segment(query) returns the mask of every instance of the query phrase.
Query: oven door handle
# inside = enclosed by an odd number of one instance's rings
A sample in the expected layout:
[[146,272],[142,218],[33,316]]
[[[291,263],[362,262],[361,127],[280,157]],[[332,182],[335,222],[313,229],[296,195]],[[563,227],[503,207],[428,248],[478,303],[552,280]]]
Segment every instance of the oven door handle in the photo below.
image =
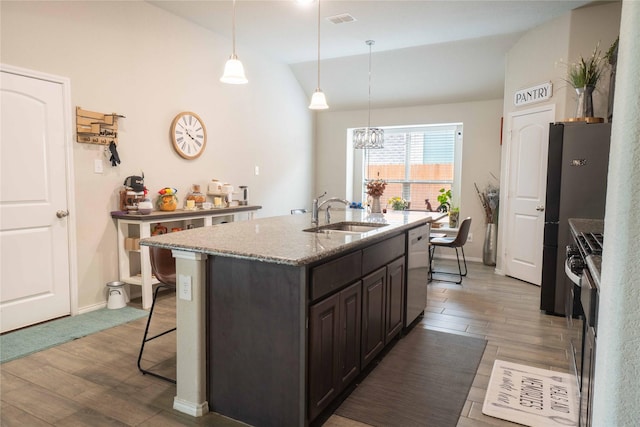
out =
[[570,280],[575,284],[579,286],[580,286],[581,282],[581,280],[580,276],[572,272],[569,266],[569,259],[565,260],[565,273]]

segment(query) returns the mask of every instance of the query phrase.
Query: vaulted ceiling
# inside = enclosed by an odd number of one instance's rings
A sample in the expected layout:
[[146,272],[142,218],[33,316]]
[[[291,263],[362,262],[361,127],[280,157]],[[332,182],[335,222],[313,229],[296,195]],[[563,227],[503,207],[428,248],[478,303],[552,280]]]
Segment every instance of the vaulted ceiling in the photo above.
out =
[[[441,1],[424,0],[402,1],[389,0],[367,1],[321,0],[321,84],[332,110],[367,108],[369,48],[364,41],[373,39],[371,105],[375,108],[414,105],[423,105],[499,98],[503,96],[505,55],[524,32],[560,16],[571,10],[594,2],[577,0]],[[236,3],[237,54],[242,59],[243,48],[258,52],[289,65],[300,84],[311,95],[317,84],[318,2],[303,5],[293,0],[265,1],[240,1]],[[232,1],[208,1],[170,0],[148,2],[225,37],[231,37]],[[248,78],[260,71],[247,69]],[[345,21],[345,16],[350,22],[334,23],[329,19]]]

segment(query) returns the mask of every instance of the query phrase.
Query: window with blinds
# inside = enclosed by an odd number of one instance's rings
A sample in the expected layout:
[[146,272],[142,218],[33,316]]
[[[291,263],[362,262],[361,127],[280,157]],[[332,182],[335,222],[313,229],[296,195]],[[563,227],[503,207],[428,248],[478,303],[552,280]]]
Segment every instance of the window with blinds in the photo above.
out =
[[454,181],[454,166],[457,135],[462,135],[462,124],[447,124],[410,127],[406,128],[384,128],[385,133],[384,148],[367,150],[365,154],[363,183],[375,179],[383,179],[388,182],[385,192],[381,199],[383,207],[391,197],[401,197],[410,202],[411,209],[423,209],[430,208],[434,210],[438,207],[437,197],[441,188],[452,189]]

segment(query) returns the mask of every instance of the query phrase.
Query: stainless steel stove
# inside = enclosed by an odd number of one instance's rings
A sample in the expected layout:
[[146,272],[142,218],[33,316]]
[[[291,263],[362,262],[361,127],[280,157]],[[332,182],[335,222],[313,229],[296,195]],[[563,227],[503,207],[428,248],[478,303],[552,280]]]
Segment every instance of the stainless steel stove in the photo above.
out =
[[567,288],[566,312],[570,338],[570,353],[580,393],[580,426],[591,426],[593,382],[595,362],[597,334],[597,319],[599,296],[597,283],[590,270],[589,265],[593,268],[595,260],[599,260],[602,255],[604,238],[603,233],[571,230],[575,244],[567,246],[565,270],[567,276],[572,282]]

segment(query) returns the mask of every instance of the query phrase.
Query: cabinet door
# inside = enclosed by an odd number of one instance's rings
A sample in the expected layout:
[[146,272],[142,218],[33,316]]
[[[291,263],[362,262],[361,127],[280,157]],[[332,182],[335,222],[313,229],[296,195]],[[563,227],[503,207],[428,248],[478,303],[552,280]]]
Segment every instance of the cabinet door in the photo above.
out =
[[382,267],[363,278],[362,285],[363,290],[362,319],[362,349],[361,368],[364,369],[369,362],[381,351],[384,346],[385,332],[385,301],[386,267]]
[[340,292],[340,344],[339,348],[340,356],[340,371],[338,381],[339,390],[343,389],[357,376],[360,371],[361,323],[361,281],[359,281]]
[[338,349],[340,326],[339,322],[340,294],[336,294],[310,307],[309,316],[309,419],[315,418],[337,395],[338,391],[336,387],[337,379],[337,374],[339,370],[339,353]]
[[405,259],[403,257],[394,261],[387,266],[386,306],[385,329],[385,344],[389,342],[402,329],[403,319],[405,279]]

